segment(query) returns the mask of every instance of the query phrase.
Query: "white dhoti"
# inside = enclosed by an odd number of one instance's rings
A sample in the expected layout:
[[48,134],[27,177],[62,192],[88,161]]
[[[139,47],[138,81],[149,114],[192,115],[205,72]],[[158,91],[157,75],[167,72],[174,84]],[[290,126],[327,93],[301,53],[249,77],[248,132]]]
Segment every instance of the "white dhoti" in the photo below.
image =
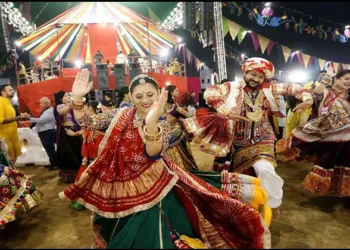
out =
[[261,186],[264,188],[268,195],[268,200],[267,204],[272,208],[276,208],[280,206],[282,202],[283,194],[283,189],[284,182],[282,178],[278,176],[273,165],[268,161],[264,160],[257,160],[253,165],[253,167],[255,171],[257,176],[261,181]]

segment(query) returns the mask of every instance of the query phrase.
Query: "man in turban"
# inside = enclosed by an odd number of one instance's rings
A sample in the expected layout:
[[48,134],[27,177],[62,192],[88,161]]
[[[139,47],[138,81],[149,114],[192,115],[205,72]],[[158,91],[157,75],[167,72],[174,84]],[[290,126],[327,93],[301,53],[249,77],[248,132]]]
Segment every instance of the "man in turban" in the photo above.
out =
[[187,130],[194,135],[193,141],[201,144],[201,149],[217,156],[214,165],[214,170],[219,172],[226,171],[241,173],[257,176],[261,180],[261,185],[266,191],[268,195],[268,205],[272,208],[274,219],[279,216],[279,207],[282,202],[283,190],[283,181],[275,172],[276,163],[274,149],[274,144],[276,137],[268,118],[269,111],[279,117],[283,117],[279,110],[275,97],[279,95],[292,95],[304,102],[295,107],[294,111],[310,107],[313,103],[312,95],[298,84],[271,84],[265,81],[274,76],[275,69],[271,62],[262,58],[250,58],[245,61],[242,67],[243,79],[235,82],[228,82],[208,88],[204,94],[204,98],[208,104],[216,109],[218,113],[184,120],[184,124]]

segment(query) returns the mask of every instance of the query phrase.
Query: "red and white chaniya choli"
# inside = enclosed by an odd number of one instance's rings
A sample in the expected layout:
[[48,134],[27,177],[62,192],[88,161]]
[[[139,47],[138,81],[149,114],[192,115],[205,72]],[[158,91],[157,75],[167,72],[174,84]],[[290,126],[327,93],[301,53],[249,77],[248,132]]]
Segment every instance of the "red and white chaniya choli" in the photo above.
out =
[[[246,86],[244,80],[234,82],[227,82],[223,84],[213,86],[207,89],[204,94],[204,98],[208,104],[216,109],[217,113],[185,119],[184,124],[188,132],[194,134],[193,141],[201,144],[201,150],[214,154],[219,161],[221,156],[224,160],[222,165],[218,167],[214,167],[214,171],[219,171],[228,170],[232,172],[242,173],[254,175],[261,179],[261,186],[267,191],[269,198],[268,205],[273,208],[280,206],[283,195],[283,181],[275,172],[276,163],[274,149],[274,142],[276,138],[274,131],[269,121],[269,111],[278,116],[282,116],[279,110],[275,97],[278,95],[293,95],[302,100],[312,99],[311,94],[300,86],[296,84],[276,84],[264,83],[254,90],[257,94],[254,99],[251,89]],[[254,109],[261,109],[261,118],[257,121],[249,123],[242,121],[236,121],[228,120],[227,115],[232,112],[237,115],[247,117],[247,113],[254,112]],[[252,100],[250,105],[248,99]]]
[[[142,128],[135,109],[127,108],[116,112],[109,112],[100,116],[99,120],[92,120],[88,117],[84,118],[79,122],[85,130],[92,124],[95,130],[105,128],[106,124],[110,124],[105,136],[100,145],[98,157],[81,176],[79,180],[59,195],[63,199],[74,200],[96,213],[107,218],[122,218],[135,213],[145,211],[155,206],[174,189],[189,216],[192,227],[209,248],[270,248],[270,234],[262,218],[255,209],[230,196],[173,163],[164,154],[171,140],[172,135],[169,123],[165,120],[161,119],[158,124],[163,127],[163,153],[159,156],[151,158],[145,153],[145,141],[143,137]],[[231,183],[235,182],[241,185],[235,176],[227,173],[224,177]]]

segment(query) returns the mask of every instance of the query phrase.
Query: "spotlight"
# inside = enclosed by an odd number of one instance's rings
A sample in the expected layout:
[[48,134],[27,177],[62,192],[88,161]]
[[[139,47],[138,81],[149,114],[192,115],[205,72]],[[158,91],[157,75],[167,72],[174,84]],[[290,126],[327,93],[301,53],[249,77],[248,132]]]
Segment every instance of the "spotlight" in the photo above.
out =
[[294,82],[298,82],[303,83],[307,81],[307,74],[304,72],[300,71],[296,71],[292,73],[289,76],[289,81]]
[[42,60],[41,56],[38,56],[37,59],[41,61]]
[[20,47],[22,45],[20,41],[15,41],[15,45],[18,47]]
[[297,53],[299,53],[299,51],[294,51]]
[[177,42],[181,43],[182,42],[182,38],[180,37],[178,37],[177,40]]
[[265,5],[265,7],[270,7],[271,5],[271,3],[270,2],[266,2]]
[[81,61],[75,61],[75,63],[76,67],[80,68],[82,64]]
[[168,49],[164,49],[160,52],[160,56],[165,57],[168,55],[169,51]]
[[166,82],[166,86],[168,86],[172,84],[170,82]]
[[350,25],[346,25],[345,28],[346,29],[350,29]]
[[248,29],[248,33],[251,33],[250,29],[249,31]]
[[245,58],[245,54],[241,54],[241,57]]

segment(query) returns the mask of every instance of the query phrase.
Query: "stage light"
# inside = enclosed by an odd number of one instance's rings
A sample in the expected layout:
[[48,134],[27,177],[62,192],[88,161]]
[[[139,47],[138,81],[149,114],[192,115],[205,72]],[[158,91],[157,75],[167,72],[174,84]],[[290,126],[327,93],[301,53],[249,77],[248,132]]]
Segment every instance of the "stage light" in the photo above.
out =
[[182,42],[182,38],[180,37],[178,37],[177,40],[177,42],[181,43]]
[[166,19],[161,23],[157,24],[157,27],[164,29],[168,31],[171,31],[177,28],[183,24],[183,9],[184,7],[182,3],[181,2],[176,5],[178,6],[174,8]]
[[162,51],[161,49],[160,56],[165,57],[169,54],[169,50],[167,49],[163,49]]
[[166,86],[168,86],[172,84],[170,82],[166,82]]
[[20,41],[15,41],[15,45],[18,47],[20,47],[22,45]]
[[297,53],[299,53],[299,51],[294,51]]
[[294,71],[296,72],[292,72],[289,76],[289,78],[288,76],[289,81],[294,82],[305,83],[307,80],[307,74],[305,72],[299,71]]
[[249,31],[248,29],[248,33],[251,33],[250,29]]
[[265,5],[265,7],[270,7],[271,5],[271,3],[270,2],[266,2]]
[[20,32],[24,35],[29,35],[34,32],[36,27],[33,24],[33,28],[27,20],[23,17],[21,13],[17,8],[13,8],[13,5],[14,6],[12,2],[0,2],[2,13],[4,23],[7,24],[12,25],[15,31]]
[[75,63],[76,67],[80,68],[82,64],[81,61],[75,61]]
[[241,54],[241,57],[245,58],[245,54]]
[[37,58],[38,60],[42,60],[41,56],[38,56]]
[[350,29],[350,25],[346,25],[345,28],[346,29]]

